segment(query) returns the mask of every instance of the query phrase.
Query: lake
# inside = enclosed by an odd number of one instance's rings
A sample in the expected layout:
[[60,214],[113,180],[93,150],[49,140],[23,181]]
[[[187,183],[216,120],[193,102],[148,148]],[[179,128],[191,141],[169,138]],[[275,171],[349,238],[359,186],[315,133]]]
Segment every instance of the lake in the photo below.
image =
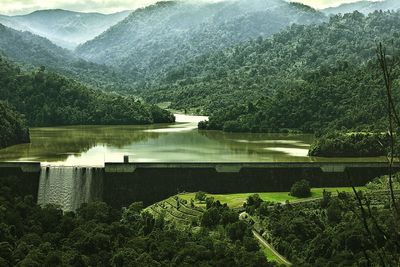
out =
[[75,126],[31,128],[31,143],[17,145],[0,150],[0,161],[41,161],[42,165],[61,166],[104,166],[104,162],[123,162],[123,155],[128,155],[131,162],[288,162],[311,161],[381,161],[382,158],[333,159],[313,158],[307,156],[309,147],[313,140],[313,135],[301,134],[266,134],[244,133],[226,133],[219,131],[201,131],[197,129],[197,123],[207,117],[182,115],[176,114],[177,123],[133,126]]

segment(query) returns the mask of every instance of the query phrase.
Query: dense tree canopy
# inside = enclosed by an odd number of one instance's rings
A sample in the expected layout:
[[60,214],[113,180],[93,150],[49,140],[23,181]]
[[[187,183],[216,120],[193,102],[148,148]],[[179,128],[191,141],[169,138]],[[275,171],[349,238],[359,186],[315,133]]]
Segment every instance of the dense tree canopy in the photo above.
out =
[[[319,137],[311,146],[309,152],[309,156],[332,157],[343,157],[376,156],[385,156],[389,154],[390,150],[390,137],[388,134],[376,133],[347,133],[333,132]],[[396,152],[398,148],[396,144]]]
[[321,13],[307,6],[288,3],[282,0],[255,0],[249,1],[240,0],[236,1],[203,2],[181,1],[162,1],[144,8],[136,10],[125,19],[94,39],[78,47],[77,54],[88,60],[99,63],[104,63],[122,71],[126,74],[134,77],[137,88],[143,92],[148,85],[156,83],[161,79],[173,80],[181,76],[181,68],[168,72],[171,68],[175,68],[192,59],[214,51],[219,51],[242,42],[261,36],[265,37],[277,32],[294,23],[305,24],[324,21],[326,17]]
[[364,209],[368,209],[368,214],[361,215],[360,207],[353,194],[339,192],[337,197],[332,196],[329,192],[324,192],[324,199],[311,202],[306,202],[297,204],[273,205],[263,202],[253,211],[253,217],[259,224],[265,238],[271,242],[277,250],[285,256],[296,266],[395,266],[399,264],[400,247],[398,243],[399,237],[399,226],[394,209],[389,208],[389,200],[388,195],[382,194],[382,190],[367,194],[358,193]]
[[233,225],[228,235],[225,230],[213,232],[208,228],[190,229],[180,230],[162,218],[157,218],[142,209],[141,203],[134,203],[122,211],[113,209],[102,202],[95,202],[83,205],[76,213],[70,212],[64,213],[55,206],[38,207],[31,196],[21,196],[15,194],[15,177],[0,179],[0,266],[7,266],[147,266],[205,266],[260,267],[272,266],[260,251],[258,245],[247,230],[247,224],[238,225],[244,231],[238,232]]
[[30,138],[29,137],[29,131],[24,118],[22,115],[15,111],[13,107],[2,101],[0,101],[0,148],[2,148],[16,144],[29,142]]
[[174,115],[155,106],[142,104],[132,97],[125,97],[117,95],[108,94],[88,88],[77,82],[51,72],[47,72],[43,67],[31,73],[21,71],[19,67],[0,57],[0,99],[5,100],[14,105],[18,112],[24,114],[30,126],[66,125],[79,124],[146,124],[156,122],[170,122],[174,121]]
[[203,113],[211,115],[209,123],[200,125],[206,129],[220,129],[228,131],[274,132],[287,130],[307,132],[323,131],[327,129],[357,129],[380,128],[385,112],[383,107],[384,94],[380,71],[377,67],[375,52],[377,41],[383,41],[390,44],[390,53],[398,54],[398,50],[392,51],[393,47],[397,49],[399,45],[400,12],[376,12],[367,16],[357,12],[350,14],[332,16],[328,22],[317,25],[294,25],[268,39],[259,38],[235,47],[201,57],[170,71],[169,79],[164,80],[164,85],[157,86],[154,91],[142,93],[147,100],[157,102],[171,101],[174,108],[193,108]]
[[130,76],[121,74],[114,70],[104,65],[100,65],[95,63],[86,61],[78,57],[72,52],[57,46],[47,39],[26,31],[24,32],[12,29],[5,26],[0,23],[0,53],[11,59],[24,64],[23,67],[27,69],[34,69],[35,67],[46,66],[47,69],[80,81],[93,87],[105,90],[110,92],[115,91],[126,91],[131,88],[134,81]]

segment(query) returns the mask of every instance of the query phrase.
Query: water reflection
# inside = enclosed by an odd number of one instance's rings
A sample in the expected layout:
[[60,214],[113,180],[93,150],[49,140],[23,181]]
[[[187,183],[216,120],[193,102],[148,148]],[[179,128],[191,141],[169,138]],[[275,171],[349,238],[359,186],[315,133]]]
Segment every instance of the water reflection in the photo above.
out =
[[[178,115],[176,124],[162,124],[146,126],[78,126],[43,128],[31,128],[31,144],[23,144],[0,150],[0,161],[41,161],[43,165],[64,166],[103,166],[105,162],[121,162],[124,155],[129,155],[131,161],[140,162],[191,162],[195,161],[208,162],[276,162],[309,161],[331,161],[335,159],[307,158],[308,147],[313,140],[313,135],[273,134],[233,133],[226,133],[218,131],[197,131],[197,123],[207,117]],[[361,161],[382,160],[382,158],[355,159],[347,159],[353,161]],[[344,162],[346,159],[339,159]]]

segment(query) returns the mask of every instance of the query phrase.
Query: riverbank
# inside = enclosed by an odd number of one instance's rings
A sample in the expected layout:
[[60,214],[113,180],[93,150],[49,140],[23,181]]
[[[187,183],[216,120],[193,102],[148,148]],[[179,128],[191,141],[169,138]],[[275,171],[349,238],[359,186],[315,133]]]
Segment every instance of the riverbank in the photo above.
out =
[[350,132],[333,132],[316,138],[310,147],[308,155],[312,156],[323,157],[368,157],[387,156],[390,151],[390,136],[385,133]]

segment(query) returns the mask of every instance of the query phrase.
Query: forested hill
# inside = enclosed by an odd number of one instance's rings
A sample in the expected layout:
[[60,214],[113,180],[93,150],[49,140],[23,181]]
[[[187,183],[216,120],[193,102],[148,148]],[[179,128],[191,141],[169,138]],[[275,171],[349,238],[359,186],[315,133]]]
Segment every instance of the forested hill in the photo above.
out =
[[328,23],[307,26],[295,25],[267,39],[257,39],[239,46],[199,58],[170,71],[165,85],[160,87],[152,93],[146,93],[147,99],[156,102],[172,101],[175,108],[196,108],[204,113],[212,115],[209,126],[213,129],[223,129],[235,131],[280,131],[286,128],[310,132],[325,128],[353,128],[357,125],[363,127],[379,122],[384,109],[379,101],[381,95],[379,78],[376,74],[375,50],[378,41],[383,41],[396,48],[400,47],[400,13],[376,12],[366,17],[360,13],[356,12],[351,14],[333,16]]
[[21,71],[18,66],[8,61],[4,58],[0,57],[0,100],[4,100],[16,107],[17,111],[25,115],[30,126],[37,126],[91,124],[146,124],[156,122],[170,122],[174,121],[174,115],[155,106],[141,104],[141,103],[132,98],[108,94],[89,89],[81,84],[54,73],[46,71],[43,67],[31,73]]
[[123,76],[107,66],[97,64],[80,59],[70,51],[57,46],[47,39],[26,31],[25,32],[12,29],[0,24],[0,52],[12,59],[27,66],[39,67],[43,65],[48,69],[54,71],[85,83],[93,87],[109,91],[126,91],[131,87],[132,79],[128,76]]
[[30,141],[29,132],[26,122],[22,115],[15,111],[13,107],[6,103],[0,100],[0,149],[9,146],[21,143],[26,143]]
[[73,49],[78,45],[97,36],[129,15],[130,11],[125,11],[112,14],[86,13],[57,9],[51,10],[39,10],[26,15],[12,16],[8,16],[0,15],[0,23],[17,30],[29,31],[49,39],[56,44],[65,48]]
[[340,5],[336,7],[327,8],[321,11],[327,14],[340,14],[351,13],[355,11],[358,11],[362,13],[367,14],[371,13],[377,10],[387,11],[390,10],[395,11],[400,9],[400,1],[396,0],[384,0],[380,1],[360,0],[362,1],[357,1],[353,3],[347,3]]
[[131,15],[96,38],[82,45],[76,50],[79,55],[91,61],[111,65],[122,70],[136,78],[138,87],[143,88],[144,82],[151,83],[163,77],[168,70],[200,55],[225,48],[261,36],[268,36],[281,30],[293,23],[302,24],[318,23],[326,20],[323,14],[305,5],[291,3],[281,0],[254,0],[250,1],[242,0],[224,1],[216,3],[199,3],[179,1],[160,2],[151,6],[135,11]]

